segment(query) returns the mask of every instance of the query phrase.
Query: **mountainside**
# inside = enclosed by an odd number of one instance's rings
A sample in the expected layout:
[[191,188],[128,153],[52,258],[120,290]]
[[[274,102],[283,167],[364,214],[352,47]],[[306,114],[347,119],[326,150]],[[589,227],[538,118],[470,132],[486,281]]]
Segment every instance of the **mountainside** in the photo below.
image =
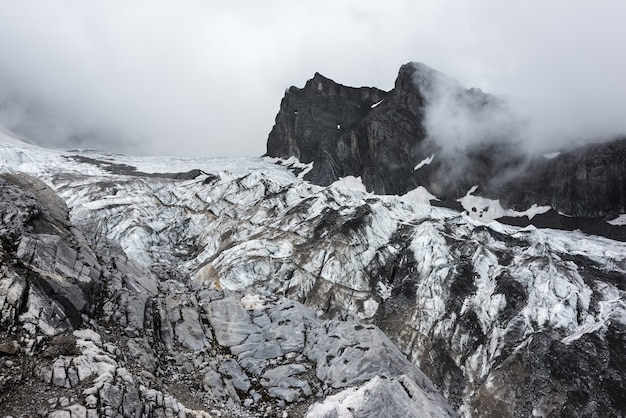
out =
[[324,186],[346,176],[360,177],[369,192],[403,195],[421,185],[443,201],[453,201],[462,197],[474,186],[478,186],[477,195],[492,199],[498,199],[510,209],[526,210],[533,204],[551,206],[554,210],[574,217],[599,218],[626,212],[626,138],[573,150],[560,150],[552,155],[535,155],[528,150],[522,121],[517,119],[502,100],[477,89],[465,89],[454,80],[422,64],[412,63],[401,66],[394,89],[386,92],[367,87],[353,88],[343,86],[318,74],[301,89],[292,86],[285,94],[274,126],[268,137],[267,155],[282,158],[297,157],[302,163],[314,163],[305,179]]
[[[580,232],[505,225],[486,218],[498,205],[471,195],[461,205],[486,204],[485,216],[429,205],[430,196],[419,188],[403,196],[384,196],[344,187],[346,180],[324,188],[302,180],[317,166],[274,159],[198,159],[134,158],[81,151],[55,152],[13,143],[0,144],[3,175],[0,179],[0,235],[2,263],[0,281],[0,410],[4,416],[307,416],[311,417],[446,416],[623,416],[626,411],[626,305],[625,301],[626,243]],[[348,88],[334,90],[361,106],[379,100],[379,90],[361,93]],[[312,152],[293,139],[301,159]]]

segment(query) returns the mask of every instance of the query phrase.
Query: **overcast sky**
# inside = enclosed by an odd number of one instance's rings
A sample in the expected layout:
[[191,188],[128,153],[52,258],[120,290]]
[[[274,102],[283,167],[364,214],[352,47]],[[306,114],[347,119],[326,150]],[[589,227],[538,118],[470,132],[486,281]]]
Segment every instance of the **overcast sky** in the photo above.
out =
[[[420,61],[459,80],[461,84],[506,96],[538,121],[534,129],[555,140],[626,131],[626,2],[622,0],[583,1],[417,0],[216,1],[202,0],[90,0],[0,0],[0,93],[6,100],[0,114],[6,123],[22,118],[41,119],[40,139],[49,136],[48,145],[70,147],[62,136],[69,136],[68,124],[90,128],[99,142],[82,144],[111,151],[156,155],[199,156],[245,156],[262,155],[285,89],[293,84],[300,87],[317,71],[343,84],[391,89],[400,65],[410,61]],[[6,105],[7,96],[20,98],[19,105]]]

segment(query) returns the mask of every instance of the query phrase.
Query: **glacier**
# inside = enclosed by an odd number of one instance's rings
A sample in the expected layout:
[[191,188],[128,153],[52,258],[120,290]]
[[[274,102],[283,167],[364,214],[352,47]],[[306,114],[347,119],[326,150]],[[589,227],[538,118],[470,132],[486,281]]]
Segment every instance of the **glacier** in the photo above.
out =
[[[21,412],[59,417],[117,414],[124,416],[355,416],[552,416],[619,416],[626,412],[626,361],[625,243],[576,231],[504,225],[488,217],[429,205],[434,196],[420,188],[414,198],[367,193],[354,178],[323,187],[304,182],[302,172],[312,166],[274,158],[194,159],[113,155],[86,150],[49,151],[1,137],[2,187],[12,199],[3,213],[3,267],[0,283],[1,338],[19,345],[0,373],[0,409],[19,417],[12,404],[23,406],[6,388],[26,389],[28,379],[37,380],[36,388],[54,391],[54,400]],[[23,378],[8,377],[11,369],[20,367]],[[61,350],[65,337],[71,348]]]

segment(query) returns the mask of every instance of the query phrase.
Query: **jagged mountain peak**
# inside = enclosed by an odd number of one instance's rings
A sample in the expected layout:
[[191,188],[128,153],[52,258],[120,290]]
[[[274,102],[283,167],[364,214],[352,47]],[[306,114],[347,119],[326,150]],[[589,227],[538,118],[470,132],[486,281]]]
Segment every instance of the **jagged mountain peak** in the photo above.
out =
[[[423,186],[441,200],[452,202],[463,197],[476,185],[482,197],[502,200],[509,209],[524,210],[533,205],[550,205],[555,210],[571,216],[598,217],[624,212],[626,167],[619,163],[623,156],[610,156],[600,148],[607,147],[621,153],[622,149],[608,143],[599,145],[591,152],[564,151],[558,160],[530,153],[524,143],[530,142],[522,122],[511,110],[504,100],[475,88],[465,88],[452,78],[421,63],[407,63],[401,67],[393,89],[389,93],[370,87],[347,87],[319,75],[306,84],[308,89],[290,89],[283,99],[267,144],[267,155],[284,158],[294,157],[314,165],[304,178],[316,184],[327,185],[347,176],[360,177],[367,190],[377,193],[402,195]],[[315,78],[323,93],[319,95],[313,86]],[[584,187],[575,186],[580,179],[585,179]]]
[[[373,100],[381,94],[387,93],[377,88],[363,88],[347,86],[339,83],[317,72],[315,72],[313,77],[306,82],[303,88],[292,86],[288,88],[285,95],[300,94],[306,92],[331,99],[345,99],[350,100],[357,93],[362,94],[363,101]],[[370,105],[376,103],[371,101]]]
[[315,72],[314,76],[306,82],[305,88],[313,89],[319,92],[325,92],[329,87],[340,86],[345,87],[336,82],[331,79],[324,76],[318,72]]
[[399,84],[403,86],[410,81],[426,95],[427,95],[433,91],[437,85],[444,84],[460,89],[463,87],[453,78],[420,62],[411,62],[401,66],[396,81],[396,88]]
[[463,95],[481,96],[485,99],[492,96],[483,93],[480,89],[474,88],[465,88],[455,79],[421,62],[410,62],[401,66],[395,81],[394,91],[399,95],[414,94],[417,90],[424,99],[424,106],[444,95],[453,96],[459,98]]

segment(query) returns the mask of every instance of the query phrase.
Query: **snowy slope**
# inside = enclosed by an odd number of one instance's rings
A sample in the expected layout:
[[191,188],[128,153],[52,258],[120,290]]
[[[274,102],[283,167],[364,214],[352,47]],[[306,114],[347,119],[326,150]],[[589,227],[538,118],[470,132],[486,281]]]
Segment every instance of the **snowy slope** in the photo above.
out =
[[[626,343],[626,304],[625,300],[626,244],[578,232],[514,227],[429,205],[427,191],[418,192],[420,199],[372,195],[360,190],[354,178],[325,188],[306,183],[276,161],[267,159],[192,159],[136,158],[83,151],[52,151],[6,143],[0,145],[2,172],[26,172],[44,181],[68,204],[71,220],[95,247],[115,242],[129,259],[145,268],[162,267],[190,276],[199,288],[240,292],[266,298],[281,296],[303,303],[321,318],[354,318],[377,325],[433,382],[461,416],[536,416],[591,414],[607,415],[624,412],[625,366],[618,361]],[[372,380],[360,389],[355,387],[318,405],[316,411],[345,411],[350,404],[370,408],[355,398],[367,391],[389,391],[395,384]]]

